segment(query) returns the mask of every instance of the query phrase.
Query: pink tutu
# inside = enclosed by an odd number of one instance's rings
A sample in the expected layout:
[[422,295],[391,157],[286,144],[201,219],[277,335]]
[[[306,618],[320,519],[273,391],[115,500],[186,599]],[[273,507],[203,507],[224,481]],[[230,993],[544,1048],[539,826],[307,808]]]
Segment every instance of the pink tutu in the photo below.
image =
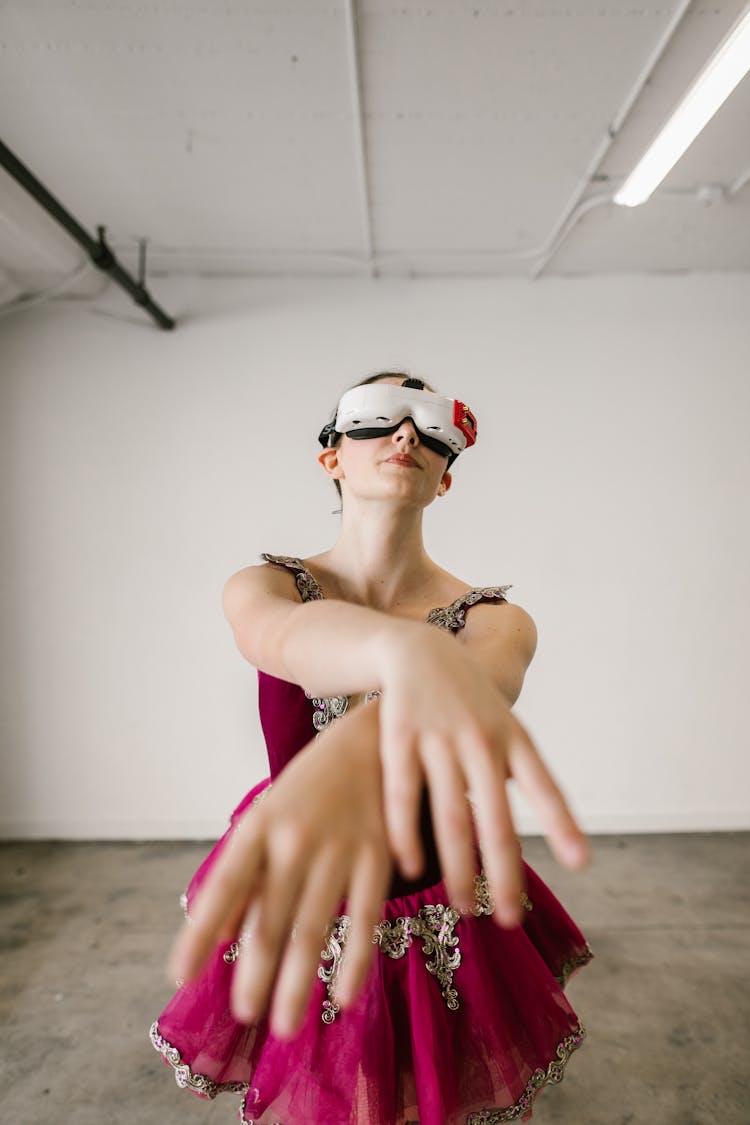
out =
[[[346,936],[346,902],[332,922],[321,955],[319,974],[304,1024],[293,1041],[276,1039],[265,1018],[250,1027],[237,1023],[231,1015],[229,997],[237,944],[219,945],[200,979],[180,988],[151,1029],[151,1041],[175,1071],[176,1083],[207,1099],[225,1091],[243,1094],[239,1118],[243,1125],[407,1125],[485,1125],[532,1118],[532,1102],[546,1084],[560,1082],[569,1056],[582,1042],[586,1033],[562,991],[571,975],[594,956],[584,938],[547,886],[524,860],[525,887],[523,924],[510,931],[499,928],[489,915],[491,905],[483,879],[478,876],[474,910],[463,915],[449,906],[443,881],[410,895],[387,899],[376,935],[379,948],[357,1005],[346,1011],[338,1011],[329,994]],[[197,871],[182,902],[187,912],[200,884],[230,836],[230,828]],[[266,778],[247,795],[232,817],[232,822],[269,784]]]

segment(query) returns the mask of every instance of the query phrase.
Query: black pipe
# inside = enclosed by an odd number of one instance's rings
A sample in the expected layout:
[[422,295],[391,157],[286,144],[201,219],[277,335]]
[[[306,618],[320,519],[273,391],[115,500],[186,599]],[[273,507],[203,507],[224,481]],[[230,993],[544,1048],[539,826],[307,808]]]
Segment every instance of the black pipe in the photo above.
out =
[[173,329],[176,322],[155,304],[142,282],[136,282],[119,263],[105,240],[105,227],[97,226],[98,241],[93,239],[76,220],[51,194],[0,140],[0,163],[41,205],[50,215],[58,221],[79,244],[87,251],[96,267],[110,274],[115,281],[130,294],[134,301],[148,312],[163,329]]

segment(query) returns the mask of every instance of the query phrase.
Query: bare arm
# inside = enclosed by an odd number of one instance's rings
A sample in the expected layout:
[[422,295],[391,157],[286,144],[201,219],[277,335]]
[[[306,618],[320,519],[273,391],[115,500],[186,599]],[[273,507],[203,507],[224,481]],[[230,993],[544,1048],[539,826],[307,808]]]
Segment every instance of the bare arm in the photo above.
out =
[[329,599],[300,603],[290,574],[265,564],[240,570],[227,581],[223,595],[224,613],[232,628],[238,649],[251,664],[267,673],[297,684],[319,696],[350,695],[376,688],[382,689],[386,656],[398,644],[417,645],[420,637],[436,631],[433,626],[397,618],[369,608]]
[[[474,606],[462,642],[436,626],[394,618],[373,610],[327,599],[300,604],[292,577],[271,567],[252,567],[233,575],[225,588],[224,605],[241,653],[256,667],[321,695],[352,694],[376,687],[383,690],[379,732],[388,843],[403,876],[415,879],[424,868],[424,855],[418,826],[423,785],[429,790],[441,866],[449,889],[458,904],[472,900],[473,878],[472,818],[465,797],[470,793],[491,889],[501,913],[509,920],[519,914],[517,844],[504,786],[506,765],[512,759],[526,763],[528,789],[549,787],[548,776],[527,732],[511,712],[536,642],[536,630],[525,611],[509,604]],[[553,826],[552,841],[558,856],[567,836],[582,845],[583,838],[560,794],[562,812]]]
[[280,637],[282,659],[292,682],[302,683],[307,690],[323,696],[336,694],[351,695],[363,691],[384,688],[384,663],[389,653],[399,644],[419,644],[419,638],[430,626],[395,618],[379,611],[334,600],[327,599],[298,605],[289,617]]

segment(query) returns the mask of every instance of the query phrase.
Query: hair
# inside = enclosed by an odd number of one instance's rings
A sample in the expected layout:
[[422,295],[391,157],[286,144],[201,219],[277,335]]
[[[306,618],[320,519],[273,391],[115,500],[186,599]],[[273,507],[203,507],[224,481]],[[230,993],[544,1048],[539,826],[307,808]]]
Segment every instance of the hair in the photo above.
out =
[[[389,371],[381,371],[364,379],[357,383],[352,385],[348,390],[354,389],[355,387],[367,385],[388,377],[407,379],[414,377],[407,372]],[[341,488],[338,479],[334,478],[333,482],[340,500],[343,500]],[[439,393],[436,389],[426,382],[422,380],[424,384],[424,388],[433,393]],[[335,422],[338,410],[338,402],[330,417],[330,422]],[[336,446],[340,439],[340,435],[338,435],[331,445]],[[340,508],[333,511],[332,514],[340,514],[343,509]]]

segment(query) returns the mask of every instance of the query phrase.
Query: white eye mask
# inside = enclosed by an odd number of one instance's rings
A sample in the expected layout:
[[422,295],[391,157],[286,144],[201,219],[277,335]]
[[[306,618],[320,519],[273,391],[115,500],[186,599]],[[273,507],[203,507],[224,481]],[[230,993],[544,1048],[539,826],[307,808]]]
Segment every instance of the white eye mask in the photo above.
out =
[[421,380],[405,380],[415,385],[397,385],[381,382],[362,385],[347,391],[340,400],[335,421],[327,424],[319,435],[319,441],[324,448],[334,445],[342,433],[353,439],[365,439],[379,437],[395,432],[405,418],[410,417],[424,445],[449,459],[448,468],[465,448],[474,444],[477,434],[476,418],[464,403],[421,389]]

